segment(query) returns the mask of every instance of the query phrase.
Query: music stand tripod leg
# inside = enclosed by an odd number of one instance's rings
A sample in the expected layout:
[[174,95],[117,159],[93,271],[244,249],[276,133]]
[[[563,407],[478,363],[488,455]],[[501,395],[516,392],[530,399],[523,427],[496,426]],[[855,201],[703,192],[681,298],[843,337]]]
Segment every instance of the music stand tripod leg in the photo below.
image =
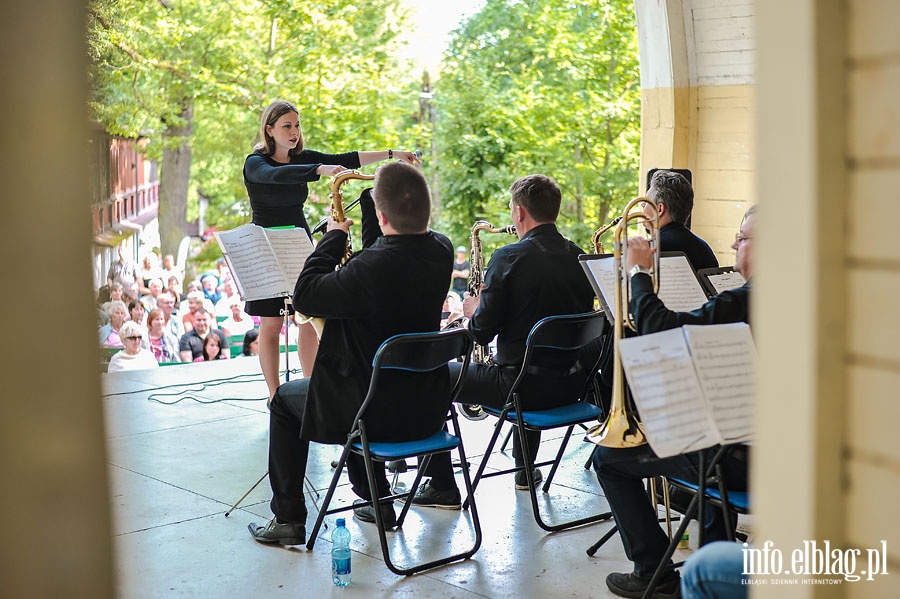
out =
[[225,514],[225,517],[228,517],[247,496],[268,476],[269,473],[267,469],[266,471],[259,479],[259,480],[250,487]]

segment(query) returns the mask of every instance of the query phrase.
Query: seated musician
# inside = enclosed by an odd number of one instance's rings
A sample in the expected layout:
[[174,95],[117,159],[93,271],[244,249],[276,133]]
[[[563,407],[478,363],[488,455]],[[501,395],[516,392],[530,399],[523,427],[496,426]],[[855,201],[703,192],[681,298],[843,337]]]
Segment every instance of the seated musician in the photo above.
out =
[[[270,506],[275,517],[266,525],[249,524],[250,533],[256,541],[292,545],[305,543],[307,510],[303,490],[309,442],[343,444],[366,395],[371,376],[374,354],[383,341],[399,333],[437,331],[453,260],[453,246],[447,237],[428,229],[431,206],[429,190],[424,176],[412,165],[396,162],[381,166],[376,173],[373,193],[363,192],[361,202],[364,247],[336,271],[344,255],[350,221],[339,223],[329,219],[326,233],[307,260],[299,276],[293,296],[293,305],[301,314],[326,318],[312,377],[287,382],[277,389],[270,404],[269,474],[273,497]],[[420,426],[439,428],[447,416],[418,400],[423,394],[448,393],[449,379],[446,370],[435,372],[432,385],[394,384],[389,402],[376,399],[366,421],[370,437],[384,442],[415,439]],[[346,464],[354,492],[363,499],[371,499],[363,459],[351,453]],[[379,496],[391,494],[383,465],[376,469]],[[397,520],[392,504],[380,506],[386,526],[393,526]],[[373,507],[355,508],[356,517],[367,522],[376,521]]]
[[[484,287],[476,298],[467,294],[463,302],[463,313],[470,319],[468,326],[479,344],[487,345],[497,336],[497,353],[494,364],[471,363],[458,400],[462,403],[502,408],[523,360],[527,335],[536,322],[547,316],[589,312],[592,308],[594,294],[577,259],[582,250],[559,233],[555,224],[561,204],[561,191],[555,181],[544,175],[530,175],[517,180],[511,187],[510,213],[520,241],[501,247],[494,252],[486,269]],[[461,497],[453,475],[449,453],[433,455],[426,473],[432,478],[417,489],[412,505],[450,509],[460,509]],[[583,376],[571,376],[537,381],[530,389],[538,402],[544,395],[560,397],[568,379],[583,387]],[[532,461],[536,455],[540,439],[540,432],[528,432],[527,442]],[[515,464],[520,467],[524,465],[518,434],[513,436]],[[528,490],[525,470],[515,474],[516,489]],[[535,484],[543,478],[540,471],[534,470]],[[451,373],[460,365],[451,364]],[[564,397],[564,402],[572,401],[570,397]]]
[[[654,455],[648,444],[632,448],[610,448],[598,446],[592,456],[593,465],[616,522],[628,559],[635,563],[632,573],[610,573],[606,584],[614,594],[625,597],[640,597],[668,547],[668,538],[659,525],[657,512],[643,486],[643,479],[656,476],[698,480],[699,453],[660,459]],[[679,327],[686,324],[718,324],[740,322],[749,323],[749,292],[752,273],[755,207],[751,207],[746,213],[732,247],[736,252],[734,269],[744,276],[748,283],[741,287],[718,294],[701,307],[691,312],[673,312],[667,309],[654,292],[651,277],[647,272],[651,267],[653,250],[644,238],[629,239],[625,268],[631,275],[632,298],[629,306],[641,335]],[[721,462],[727,487],[734,490],[746,490],[748,469],[745,446],[737,446],[725,454]],[[705,528],[707,542],[725,538],[725,526],[720,509],[708,509],[709,519]],[[654,597],[679,597],[679,573],[669,569],[654,593]],[[711,457],[715,450],[709,448],[706,453]]]
[[[695,270],[718,267],[718,260],[707,242],[690,231],[685,225],[692,214],[694,193],[690,182],[678,172],[666,170],[658,170],[653,173],[647,193],[647,198],[652,200],[657,204],[659,232],[659,244],[662,252],[683,252]],[[608,408],[612,390],[613,334],[606,334],[601,352],[603,356],[600,366],[600,390],[605,409]],[[652,214],[650,204],[643,203],[644,212],[652,219]],[[626,336],[631,336],[629,329],[625,331]]]

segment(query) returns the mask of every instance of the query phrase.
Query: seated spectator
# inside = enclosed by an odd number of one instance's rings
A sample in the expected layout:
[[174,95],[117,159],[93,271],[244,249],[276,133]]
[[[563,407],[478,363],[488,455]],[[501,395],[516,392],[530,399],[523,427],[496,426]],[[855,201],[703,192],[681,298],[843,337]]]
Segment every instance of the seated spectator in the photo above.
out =
[[160,293],[164,292],[164,286],[162,280],[158,278],[151,279],[148,285],[149,290],[149,294],[145,295],[140,298],[145,310],[149,311],[157,307],[157,299]]
[[202,287],[198,281],[193,280],[186,283],[182,299],[178,308],[181,314],[186,314],[189,309],[187,297],[190,293],[195,291],[200,292],[202,297]]
[[227,338],[220,330],[211,328],[211,315],[206,309],[201,307],[194,314],[194,328],[183,335],[179,343],[179,349],[182,361],[187,362],[193,362],[197,358],[203,355],[204,341],[207,336],[213,335],[218,337],[219,341],[219,346],[227,358],[230,354],[229,350],[230,346]]
[[140,300],[134,299],[127,304],[130,320],[138,324],[141,328],[143,333],[146,333],[146,312],[144,307]]
[[120,330],[121,337],[124,342],[124,350],[117,353],[111,358],[107,371],[112,372],[153,368],[158,368],[158,364],[151,351],[142,347],[143,339],[140,327],[132,321],[127,321],[122,326]]
[[151,280],[158,278],[162,275],[162,271],[159,267],[159,259],[155,252],[150,251],[146,254],[143,259],[138,282],[139,292],[141,296],[150,294],[149,284]]
[[218,277],[212,273],[205,273],[200,280],[204,297],[214,304],[213,305],[221,299],[221,294],[218,289],[219,281]]
[[165,327],[166,322],[165,315],[159,308],[154,308],[149,313],[147,320],[148,325],[147,338],[149,348],[153,354],[158,363],[181,362],[177,338],[170,332]]
[[247,314],[243,311],[244,303],[239,296],[233,296],[229,302],[230,315],[225,321],[221,322],[219,326],[227,336],[240,335],[244,334],[250,329],[254,328],[254,323],[251,316]]
[[215,312],[216,316],[222,316],[226,317],[230,315],[232,302],[236,299],[240,301],[240,297],[234,280],[229,276],[223,284],[221,298],[215,305]]
[[131,261],[126,243],[123,241],[117,246],[118,261],[110,266],[107,276],[107,283],[111,286],[115,283],[119,283],[127,293],[129,292],[136,297],[138,292],[138,279],[139,275],[137,267],[135,263]]
[[203,362],[215,360],[227,359],[229,356],[224,352],[223,352],[217,335],[209,334],[203,341],[202,355],[192,360],[195,362]]
[[200,309],[206,309],[204,305],[204,300],[202,292],[198,291],[192,291],[187,294],[187,304],[186,309],[181,309],[182,317],[182,321],[185,332],[188,332],[192,330],[194,326],[194,320],[196,312]]
[[449,324],[454,323],[461,324],[463,316],[462,303],[455,291],[449,291],[443,304],[441,326],[442,329]]
[[125,347],[120,335],[120,330],[128,317],[127,307],[124,302],[118,300],[114,300],[109,302],[107,310],[110,320],[109,324],[102,326],[98,332],[99,342],[102,347]]
[[162,279],[167,282],[172,276],[176,276],[180,284],[184,277],[182,269],[178,268],[175,263],[175,257],[171,254],[166,254],[163,258],[162,272],[163,271]]
[[162,312],[165,317],[165,329],[174,336],[177,341],[185,332],[182,321],[181,315],[175,311],[175,299],[170,292],[163,292],[157,298],[157,306]]
[[105,297],[101,294],[97,300],[102,302],[101,307],[108,312],[110,302],[115,301],[124,301],[124,291],[123,286],[119,283],[113,283],[105,287],[107,288],[107,293]]
[[244,334],[243,347],[241,357],[245,357],[258,356],[258,339],[259,333],[258,329],[254,328],[249,330]]
[[165,280],[167,281],[166,290],[171,293],[177,305],[186,300],[186,297],[183,291],[183,286],[181,278],[177,275],[172,274]]

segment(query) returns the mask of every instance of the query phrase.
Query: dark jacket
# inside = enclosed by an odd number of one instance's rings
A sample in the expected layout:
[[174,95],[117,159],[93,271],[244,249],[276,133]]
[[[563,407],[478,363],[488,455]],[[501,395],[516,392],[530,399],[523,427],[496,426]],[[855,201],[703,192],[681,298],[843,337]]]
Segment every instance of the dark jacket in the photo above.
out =
[[679,251],[686,254],[694,270],[709,268],[715,268],[719,266],[717,258],[707,242],[693,233],[682,224],[675,222],[671,222],[660,229],[660,245],[661,251]]
[[645,274],[637,274],[631,279],[632,295],[629,307],[635,319],[639,334],[647,334],[679,327],[686,324],[703,325],[742,322],[750,324],[749,297],[750,281],[735,289],[725,291],[715,296],[698,309],[688,312],[675,312],[668,309],[654,292],[651,277]]
[[[342,268],[335,270],[345,252],[346,234],[338,230],[327,232],[307,260],[297,282],[292,305],[302,314],[326,318],[308,394],[301,435],[303,439],[322,443],[343,444],[368,389],[374,355],[383,341],[398,333],[437,331],[452,269],[453,249],[449,239],[431,230],[425,234],[380,236],[371,196],[367,189],[361,199],[364,249],[351,257]],[[420,426],[439,429],[447,408],[436,410],[433,402],[422,402],[421,397],[449,396],[449,374],[445,368],[435,372],[426,383],[410,381],[401,374],[392,373],[391,396],[378,398],[368,410],[367,425],[370,439],[384,441],[408,440],[416,437]]]

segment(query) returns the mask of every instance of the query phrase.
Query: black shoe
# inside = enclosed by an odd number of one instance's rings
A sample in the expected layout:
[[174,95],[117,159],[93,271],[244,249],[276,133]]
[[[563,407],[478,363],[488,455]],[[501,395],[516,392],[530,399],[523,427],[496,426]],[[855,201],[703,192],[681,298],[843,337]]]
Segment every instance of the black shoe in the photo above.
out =
[[[459,490],[455,487],[444,491],[440,491],[431,486],[430,481],[420,485],[410,505],[422,507],[434,507],[442,509],[448,509],[457,510],[461,509],[461,498]],[[405,502],[405,497],[400,500]]]
[[[381,504],[381,515],[385,528],[394,528],[397,523],[395,514],[392,502]],[[364,506],[354,508],[354,515],[360,520],[364,522],[375,523],[375,513],[372,505],[362,505]],[[362,504],[366,503],[366,500],[360,499],[354,500],[354,505]]]
[[[523,470],[515,473],[515,488],[518,490],[527,490],[529,489],[526,472]],[[539,469],[533,469],[533,478],[536,487],[543,479],[543,475]]]
[[301,545],[305,543],[306,539],[305,525],[301,524],[287,523],[278,523],[274,517],[267,525],[263,526],[253,523],[248,524],[248,529],[254,540],[263,543],[278,543],[282,545]]
[[[612,573],[607,576],[606,580],[609,590],[615,595],[628,598],[641,598],[649,585],[649,580],[638,578],[633,572],[628,574],[622,573]],[[680,575],[676,570],[671,570],[664,575],[652,594],[653,599],[680,599]]]

